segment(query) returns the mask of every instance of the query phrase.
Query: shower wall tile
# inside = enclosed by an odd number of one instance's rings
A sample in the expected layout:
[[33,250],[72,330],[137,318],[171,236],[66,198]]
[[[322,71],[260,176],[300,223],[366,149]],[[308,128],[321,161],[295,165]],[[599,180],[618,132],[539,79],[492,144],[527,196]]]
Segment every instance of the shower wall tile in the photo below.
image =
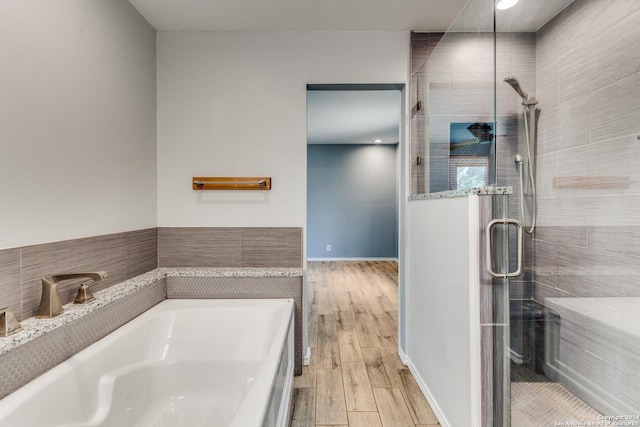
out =
[[554,152],[549,154],[540,155],[536,157],[537,163],[535,167],[536,189],[537,196],[543,198],[551,198],[557,195],[553,187],[553,178],[558,176],[558,152]]
[[537,155],[543,155],[557,152],[559,133],[561,124],[558,119],[558,105],[547,105],[540,103],[538,108],[539,110],[537,115],[538,119],[538,125],[535,151]]
[[582,145],[586,145],[590,143],[590,120],[589,115],[590,109],[589,98],[588,94],[583,96],[575,97],[570,99],[565,102],[558,104],[556,122],[558,125],[556,149],[561,151],[570,148]]
[[[640,93],[640,71],[636,73],[617,81],[611,83],[605,87],[591,92],[590,97],[591,112],[590,116],[591,124],[591,138],[592,142],[608,140],[632,134],[640,134],[640,105],[637,101]],[[640,44],[640,33],[635,42]]]
[[537,202],[538,218],[538,226],[564,227],[587,227],[587,197],[578,197],[567,195],[558,195],[557,197],[551,198],[538,198]]
[[[559,92],[559,61],[555,61],[538,70],[536,74],[536,89],[535,96],[539,103],[547,108],[556,106],[558,104]],[[545,111],[541,111],[542,114]]]
[[[591,196],[604,195],[637,193],[640,189],[640,169],[636,166],[640,160],[640,146],[635,135],[630,135],[624,137],[564,151],[558,153],[557,174],[552,176],[567,177],[597,177],[596,183],[602,185],[607,184],[607,180],[611,185],[607,187],[597,188],[586,186],[581,189],[564,190],[573,194],[582,194]],[[541,159],[541,163],[546,163],[546,159]]]
[[594,12],[591,16],[589,22],[589,30],[594,34],[600,34],[609,31],[613,31],[612,27],[617,23],[620,23],[626,19],[630,18],[640,11],[640,3],[636,0],[609,0],[605,2],[593,2]]
[[534,268],[534,281],[555,288],[557,287],[558,263],[558,247],[557,243],[548,242],[540,240],[535,240],[535,250],[536,260]]
[[422,110],[422,114],[425,115],[429,111],[437,111],[438,114],[445,115],[451,114],[452,110],[452,75],[450,74],[430,73],[424,77],[427,83],[427,85],[420,86],[419,90],[423,89],[427,92],[423,98],[428,100],[426,109]]
[[554,244],[569,243],[575,247],[587,247],[588,243],[588,228],[585,226],[581,227],[577,226],[537,226],[535,232],[535,242],[541,241]]
[[[591,83],[594,77],[594,73],[597,73],[596,64],[592,59],[591,43],[584,43],[573,50],[568,52],[551,65],[557,65],[557,72],[558,102],[563,102],[578,96],[583,96],[589,92],[591,88]],[[549,79],[543,71],[541,71],[541,78]]]
[[593,4],[598,0],[578,0],[573,3],[537,32],[536,66],[538,70],[542,69],[564,54],[574,49],[578,46],[586,41],[586,37],[589,32],[589,18],[597,11]]
[[20,249],[6,249],[0,251],[0,309],[7,308],[16,316],[20,318],[21,310],[21,256]]
[[[430,53],[423,69],[419,72],[417,82],[412,78],[412,93],[417,93],[417,98],[424,97],[422,110],[412,116],[412,157],[417,157],[419,150],[413,146],[429,144],[429,150],[424,149],[431,160],[424,177],[411,173],[412,180],[424,178],[429,181],[427,192],[448,189],[449,162],[444,160],[448,156],[449,134],[449,122],[493,121],[494,107],[494,90],[493,35],[489,33],[447,33],[430,39],[432,44],[439,40]],[[497,37],[497,72],[504,77],[517,73],[520,80],[530,91],[535,91],[535,35],[530,33],[500,33]],[[505,119],[511,120],[521,113],[520,101],[507,84],[497,86],[498,135],[505,139],[501,126]],[[422,128],[419,115],[427,115],[429,120],[424,137],[413,132],[414,127]],[[499,173],[513,170],[513,154],[504,155],[503,165],[507,165],[506,158],[510,157],[507,167]],[[421,184],[413,182],[412,193]]]
[[614,225],[620,227],[633,226],[637,227],[640,226],[640,195],[626,195],[622,196],[612,196],[590,197],[587,199],[589,216],[588,221],[588,226],[610,226]]
[[[92,291],[98,291],[150,270],[157,268],[157,235],[156,228],[148,229],[28,246],[0,251],[0,269],[3,273],[0,279],[0,307],[9,306],[20,321],[36,314],[41,298],[41,277],[45,275],[74,272],[80,272],[104,270],[110,274],[108,278],[91,286]],[[57,286],[63,304],[71,302],[75,297],[79,284],[86,279],[63,281]]]
[[535,86],[536,80],[535,66],[536,64],[535,59],[536,37],[535,33],[509,33],[512,53],[511,64],[512,69],[511,73],[519,78],[522,83],[534,93],[538,92]]
[[[592,61],[589,68],[592,72],[591,91],[609,85],[612,81],[617,81],[640,71],[640,51],[637,47],[637,42],[640,38],[640,27],[638,23],[640,16],[636,12],[619,21],[609,21],[612,25],[604,31],[600,32],[591,31],[589,43],[591,50],[589,57]],[[602,19],[599,15],[597,21]]]
[[589,227],[588,236],[588,245],[595,250],[603,251],[603,253],[612,252],[622,252],[636,256],[640,256],[640,227],[636,226],[624,226],[610,225],[612,226]]
[[575,296],[564,291],[558,289],[538,282],[534,282],[534,294],[533,296],[534,300],[544,305],[546,298],[562,298],[575,297]]
[[510,293],[509,298],[511,300],[524,300],[533,298],[533,289],[532,282],[530,281],[511,280],[509,284],[509,289]]
[[302,256],[302,228],[297,227],[289,228],[285,227],[263,228],[231,227],[163,227],[158,230],[159,250],[159,267],[168,267],[301,267],[303,263]]
[[557,288],[578,297],[621,297],[640,296],[640,288],[637,283],[637,278],[640,273],[640,257],[624,252],[597,251],[592,248],[576,248],[562,243],[558,248],[558,271]]
[[[428,163],[428,154],[426,150],[426,144],[428,131],[426,117],[427,106],[429,102],[450,104],[450,82],[434,82],[433,93],[429,93],[429,85],[426,72],[426,61],[435,49],[444,33],[411,33],[411,77],[410,98],[411,102],[410,141],[411,164],[410,171],[410,194],[419,194],[428,192],[429,182],[428,173],[424,171],[429,165],[418,164],[417,158],[420,157]],[[416,104],[419,100],[422,106],[419,111]]]

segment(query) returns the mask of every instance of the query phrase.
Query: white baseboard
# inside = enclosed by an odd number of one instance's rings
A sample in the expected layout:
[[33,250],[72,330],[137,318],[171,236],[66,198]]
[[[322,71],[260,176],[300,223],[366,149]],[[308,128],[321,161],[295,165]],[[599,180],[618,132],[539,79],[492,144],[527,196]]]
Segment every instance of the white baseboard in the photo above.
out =
[[344,257],[322,258],[317,258],[307,258],[307,261],[312,261],[310,262],[317,261],[392,261],[397,262],[399,258],[387,257]]
[[523,356],[511,349],[509,349],[509,356],[511,360],[517,364],[522,365],[524,362]]
[[451,427],[451,425],[424,381],[419,374],[417,370],[409,357],[405,355],[403,359],[406,359],[406,364],[413,375],[417,383],[430,406],[439,423],[441,427]]
[[408,365],[408,358],[401,348],[399,346],[398,348],[398,354],[402,362],[405,366]]
[[307,350],[306,354],[303,357],[303,365],[307,365],[306,366],[310,365],[311,357],[311,347],[308,347]]

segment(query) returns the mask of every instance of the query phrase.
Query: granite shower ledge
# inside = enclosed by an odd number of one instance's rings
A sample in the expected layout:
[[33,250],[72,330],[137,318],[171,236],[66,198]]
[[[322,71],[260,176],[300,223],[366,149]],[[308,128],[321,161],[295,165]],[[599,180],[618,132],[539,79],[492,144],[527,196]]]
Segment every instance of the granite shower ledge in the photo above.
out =
[[472,188],[456,190],[452,190],[439,192],[419,194],[409,196],[409,201],[432,199],[450,198],[465,197],[471,195],[497,195],[512,194],[512,187],[479,187],[477,188]]
[[78,305],[71,303],[64,305],[64,311],[61,315],[48,319],[38,319],[34,317],[26,319],[20,322],[24,330],[8,337],[0,338],[0,355],[19,347],[63,326],[75,321],[97,310],[149,286],[168,277],[304,277],[304,269],[300,268],[158,268],[94,293],[95,300],[85,305]]

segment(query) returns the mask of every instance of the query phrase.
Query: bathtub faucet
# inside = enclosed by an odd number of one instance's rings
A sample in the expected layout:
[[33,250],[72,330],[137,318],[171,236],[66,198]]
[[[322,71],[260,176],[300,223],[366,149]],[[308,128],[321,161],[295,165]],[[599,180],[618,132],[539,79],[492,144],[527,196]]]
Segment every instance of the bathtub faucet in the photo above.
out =
[[[95,271],[97,272],[75,273],[62,274],[42,276],[42,293],[40,305],[37,313],[36,318],[51,318],[63,313],[64,310],[61,303],[57,288],[58,282],[71,279],[86,278],[90,279],[95,283],[100,281],[108,277],[107,271]],[[76,297],[73,303],[80,304],[88,303],[94,299],[89,289],[88,285],[89,281],[81,283]]]

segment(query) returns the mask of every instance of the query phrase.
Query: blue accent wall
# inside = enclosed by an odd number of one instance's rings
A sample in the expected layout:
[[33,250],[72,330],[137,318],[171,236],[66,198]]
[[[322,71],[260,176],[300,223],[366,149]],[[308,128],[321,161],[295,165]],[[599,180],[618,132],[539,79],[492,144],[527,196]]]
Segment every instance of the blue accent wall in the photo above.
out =
[[[307,145],[307,258],[397,258],[398,226],[397,144],[391,145],[351,145],[328,144],[324,145]],[[330,252],[325,249],[328,244],[333,248]]]

